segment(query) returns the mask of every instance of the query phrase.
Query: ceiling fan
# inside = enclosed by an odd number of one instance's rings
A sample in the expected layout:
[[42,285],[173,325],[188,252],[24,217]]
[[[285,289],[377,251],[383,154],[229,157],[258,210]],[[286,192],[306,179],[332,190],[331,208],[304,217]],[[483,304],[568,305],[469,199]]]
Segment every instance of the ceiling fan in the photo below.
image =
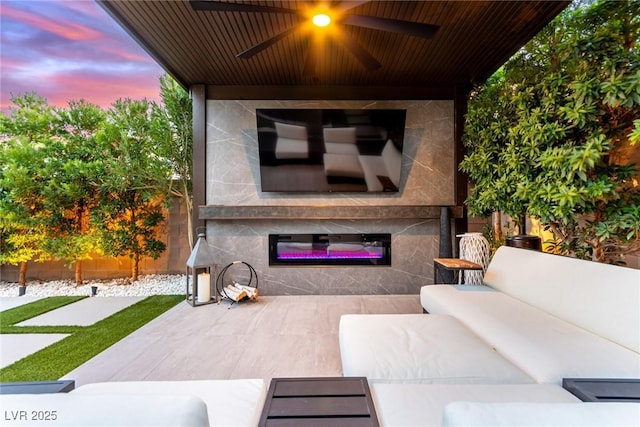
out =
[[[235,3],[213,0],[189,0],[192,8],[196,11],[230,12],[249,13],[281,13],[297,15],[302,19],[299,23],[237,54],[237,58],[248,59],[297,31],[301,30],[303,26],[312,22],[319,27],[332,25],[338,28],[344,25],[397,33],[425,39],[433,37],[438,29],[438,25],[386,18],[352,14],[348,11],[369,1],[347,1],[326,3],[318,3],[311,7],[303,9],[292,9],[265,5],[246,3]],[[369,71],[374,71],[382,66],[374,57],[346,32],[340,31],[337,36],[332,36],[340,43]],[[317,58],[315,49],[309,49],[304,68],[304,74],[308,75],[314,72]],[[316,19],[323,21],[318,23]]]

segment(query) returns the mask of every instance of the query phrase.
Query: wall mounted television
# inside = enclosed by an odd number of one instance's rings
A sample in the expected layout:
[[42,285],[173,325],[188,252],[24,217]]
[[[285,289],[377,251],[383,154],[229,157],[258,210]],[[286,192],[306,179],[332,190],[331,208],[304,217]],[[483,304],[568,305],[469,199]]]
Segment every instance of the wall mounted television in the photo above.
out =
[[406,114],[406,110],[396,109],[256,109],[261,187],[261,192],[399,192]]

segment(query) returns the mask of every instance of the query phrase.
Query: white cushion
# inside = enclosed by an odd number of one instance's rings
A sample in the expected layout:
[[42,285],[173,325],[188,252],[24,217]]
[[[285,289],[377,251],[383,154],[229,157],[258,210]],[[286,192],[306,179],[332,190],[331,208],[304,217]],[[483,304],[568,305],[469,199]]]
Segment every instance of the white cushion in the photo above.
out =
[[305,159],[309,157],[308,144],[306,140],[298,139],[278,138],[276,143],[275,156],[278,159]]
[[444,409],[447,404],[458,401],[493,402],[579,402],[579,399],[559,386],[546,384],[488,384],[403,384],[375,383],[371,386],[371,391],[380,424],[387,427],[398,426],[440,426]]
[[388,140],[382,152],[382,157],[386,167],[387,175],[396,186],[399,186],[401,171],[402,154],[398,151],[392,141]]
[[497,251],[488,267],[484,277],[485,284],[539,308],[567,321],[640,353],[640,270],[622,267],[565,257],[529,250],[503,246]]
[[275,123],[276,131],[279,138],[284,138],[302,140],[307,141],[307,130],[305,126],[294,125],[276,122]]
[[357,156],[345,154],[338,154],[324,153],[324,167],[326,176],[357,178],[364,178],[364,172]]
[[348,376],[365,376],[370,381],[429,383],[531,383],[532,379],[500,355],[453,317],[446,316],[415,314],[395,314],[393,315],[342,315],[339,324],[339,341],[343,375]]
[[383,191],[383,186],[377,176],[387,176],[395,186],[399,187],[401,168],[401,154],[396,148],[390,139],[386,144],[381,155],[377,156],[363,155],[359,157],[365,175],[365,179],[368,187],[368,191]]
[[262,379],[237,379],[233,380],[170,381],[141,381],[96,383],[83,385],[70,392],[75,395],[129,394],[163,396],[163,395],[180,394],[196,396],[206,403],[211,426],[257,426],[266,394],[266,388]]
[[383,176],[388,176],[387,169],[381,156],[372,156],[364,155],[359,157],[364,173],[368,189],[368,191],[383,191],[383,186],[378,177],[378,175]]
[[3,423],[4,427],[42,426],[88,427],[93,426],[125,427],[129,426],[180,427],[205,427],[210,425],[207,414],[207,407],[201,399],[193,396],[170,394],[159,396],[148,396],[136,394],[115,394],[85,395],[58,393],[59,394],[15,395],[1,395]]
[[323,128],[323,134],[324,142],[327,143],[356,144],[356,127],[348,127],[346,128]]
[[491,403],[456,402],[446,405],[442,422],[442,427],[497,426],[535,426],[539,427],[550,426],[585,427],[589,426],[616,427],[640,425],[640,405],[633,403],[547,403]]
[[429,313],[453,315],[513,363],[526,372],[538,382],[543,382],[560,384],[563,377],[622,378],[640,378],[640,354],[555,317],[537,308],[497,291],[484,290],[482,286],[469,286],[431,285],[421,288],[421,300]]
[[276,130],[278,137],[276,142],[275,155],[276,159],[305,159],[309,157],[307,130],[305,126],[294,125],[276,122],[275,123]]
[[484,292],[499,293],[491,287],[479,285],[443,285],[429,285],[421,287],[420,294],[420,301],[422,306],[428,313],[437,314],[444,314],[456,316],[460,309],[457,305],[457,299],[474,298],[479,298],[475,295],[479,292]]

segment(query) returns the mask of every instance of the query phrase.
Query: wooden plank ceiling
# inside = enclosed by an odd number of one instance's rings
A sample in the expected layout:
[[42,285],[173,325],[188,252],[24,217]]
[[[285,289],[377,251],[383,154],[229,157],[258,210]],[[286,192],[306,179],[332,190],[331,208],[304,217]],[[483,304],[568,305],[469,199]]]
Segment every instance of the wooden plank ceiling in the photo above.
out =
[[[238,53],[304,21],[299,15],[286,13],[195,11],[188,0],[161,1],[123,0],[97,0],[174,78],[187,87],[196,84],[218,87],[256,88],[265,87],[303,87],[430,88],[468,87],[474,82],[485,79],[558,14],[569,3],[560,1],[375,1],[361,2],[347,13],[433,24],[440,26],[434,36],[429,39],[365,28],[341,25],[341,31],[346,32],[382,65],[371,72],[357,60],[338,38],[328,38],[312,47],[313,36],[300,25],[297,31],[248,59],[236,58]],[[237,3],[263,5],[300,10],[310,7],[314,2],[292,1],[233,1]],[[318,54],[313,72],[304,72],[305,60],[310,49]]]

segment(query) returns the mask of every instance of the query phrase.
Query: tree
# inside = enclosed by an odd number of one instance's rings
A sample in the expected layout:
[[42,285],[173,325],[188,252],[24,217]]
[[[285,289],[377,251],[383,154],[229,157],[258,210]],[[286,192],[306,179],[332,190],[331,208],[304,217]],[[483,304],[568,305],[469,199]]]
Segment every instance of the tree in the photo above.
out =
[[569,8],[522,49],[498,72],[472,93],[466,122],[464,142],[469,150],[460,167],[475,185],[467,201],[471,215],[487,215],[494,211],[501,211],[518,218],[525,213],[537,218],[555,234],[557,252],[604,262],[621,262],[626,254],[640,251],[640,187],[638,183],[638,168],[621,153],[622,149],[633,145],[638,139],[640,112],[640,54],[637,47],[640,34],[640,7],[635,1],[601,1]]
[[[10,252],[2,258],[7,262],[25,262],[37,255],[42,259],[53,257],[66,260],[70,264],[75,264],[76,283],[82,284],[82,260],[91,258],[91,254],[99,250],[99,244],[89,220],[89,213],[97,200],[95,183],[102,157],[96,152],[92,139],[104,119],[100,108],[84,101],[71,101],[67,109],[56,109],[48,106],[45,100],[34,94],[28,94],[14,99],[14,103],[18,106],[9,117],[3,119],[5,130],[9,136],[3,155],[2,187],[4,191],[1,209],[3,213],[3,229],[8,235],[5,241]],[[20,281],[24,280],[22,267]]]
[[180,198],[185,207],[187,215],[187,235],[189,247],[193,247],[194,240],[192,222],[193,205],[192,200],[192,163],[193,144],[192,103],[188,93],[169,76],[165,75],[160,78],[160,92],[164,108],[154,107],[154,120],[158,121],[158,126],[163,126],[166,131],[158,139],[158,154],[169,162],[173,175],[169,189],[171,195]]
[[167,162],[159,154],[157,141],[166,131],[162,123],[152,119],[153,104],[145,100],[126,100],[117,100],[108,111],[106,123],[100,135],[101,144],[105,149],[105,170],[100,183],[100,207],[94,211],[94,219],[101,226],[103,247],[106,253],[113,256],[128,256],[133,260],[131,276],[133,282],[138,279],[140,261],[142,256],[150,256],[156,260],[165,249],[165,244],[157,238],[158,228],[164,221],[162,198],[166,193],[167,184],[171,177],[171,170]]
[[43,171],[46,181],[41,190],[45,201],[47,234],[45,246],[47,252],[75,266],[75,280],[78,285],[83,283],[82,261],[102,252],[100,243],[96,231],[96,224],[91,221],[91,213],[98,205],[99,197],[97,184],[103,172],[104,152],[97,145],[96,135],[104,122],[104,112],[96,105],[81,100],[68,102],[68,108],[58,110],[56,123],[57,135],[48,142],[47,149],[48,155]]
[[44,227],[32,217],[43,206],[39,191],[39,182],[36,177],[43,163],[43,142],[49,138],[54,128],[54,111],[43,98],[34,93],[27,93],[11,98],[13,105],[8,114],[0,116],[0,135],[2,135],[0,154],[0,262],[20,266],[19,284],[26,285],[27,264],[29,260],[43,261],[49,259],[50,255],[45,253],[43,245],[46,239]]
[[20,265],[20,270],[18,282],[22,285],[26,285],[27,263],[32,260],[43,261],[50,257],[43,250],[45,239],[44,229],[36,224],[31,219],[31,211],[39,204],[34,192],[27,190],[22,194],[12,183],[15,177],[22,181],[27,177],[27,169],[16,163],[13,155],[21,153],[21,145],[25,139],[17,138],[7,138],[3,142],[0,152],[0,201],[0,263],[15,265]]

